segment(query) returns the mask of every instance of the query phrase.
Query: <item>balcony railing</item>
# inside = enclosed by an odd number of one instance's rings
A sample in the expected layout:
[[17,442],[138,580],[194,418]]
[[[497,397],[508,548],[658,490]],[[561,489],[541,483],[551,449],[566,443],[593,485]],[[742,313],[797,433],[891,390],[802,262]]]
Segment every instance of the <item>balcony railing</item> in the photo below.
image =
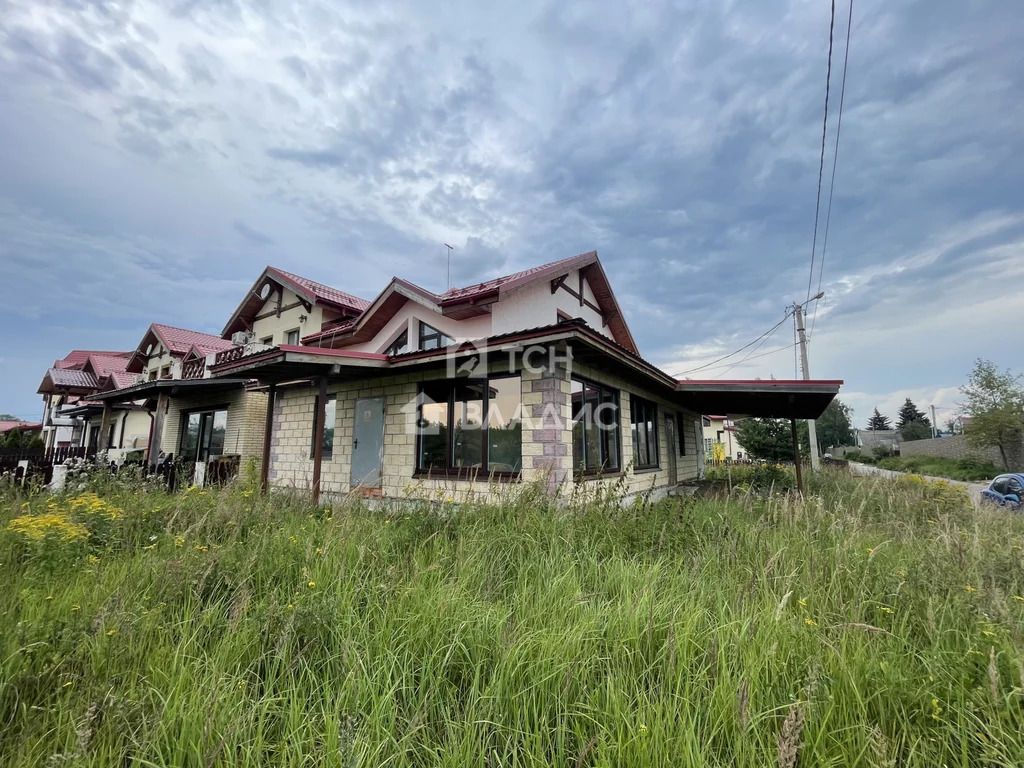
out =
[[204,378],[206,367],[205,359],[193,360],[183,364],[181,379],[199,379]]
[[214,364],[218,365],[239,360],[245,355],[245,346],[236,346],[216,354]]

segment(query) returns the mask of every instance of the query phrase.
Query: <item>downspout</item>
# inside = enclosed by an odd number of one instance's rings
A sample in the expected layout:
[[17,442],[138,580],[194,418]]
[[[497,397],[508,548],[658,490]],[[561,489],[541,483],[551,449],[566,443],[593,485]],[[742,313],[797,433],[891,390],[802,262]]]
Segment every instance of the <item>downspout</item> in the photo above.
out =
[[123,449],[124,437],[127,419],[130,412],[125,410],[122,417],[120,433],[118,441],[118,449]]

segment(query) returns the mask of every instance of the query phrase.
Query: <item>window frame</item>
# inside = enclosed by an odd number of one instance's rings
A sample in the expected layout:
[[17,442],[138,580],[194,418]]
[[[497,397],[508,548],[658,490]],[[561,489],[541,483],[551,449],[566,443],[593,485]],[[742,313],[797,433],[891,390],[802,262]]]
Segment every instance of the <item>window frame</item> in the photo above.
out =
[[685,423],[686,425],[685,415],[681,412],[677,411],[675,415],[675,424],[678,442],[678,456],[686,456]]
[[[297,346],[301,344],[301,329],[296,327],[297,328],[290,329],[284,332],[283,337],[282,344]],[[295,339],[294,343],[289,339],[294,333]]]
[[409,336],[408,327],[406,326],[391,342],[382,353],[390,357],[408,353],[410,351],[408,337]]
[[[605,394],[611,395],[615,405],[615,429],[613,430],[615,442],[615,452],[614,461],[607,467],[599,465],[593,466],[587,465],[586,448],[587,443],[586,436],[587,422],[584,420],[584,435],[583,444],[584,448],[583,465],[582,467],[576,454],[576,446],[575,427],[577,420],[574,416],[570,421],[570,431],[574,434],[571,441],[573,474],[578,480],[599,475],[603,476],[615,474],[622,472],[621,410],[621,392],[618,388],[600,383],[585,377],[573,375],[570,378],[570,393],[572,382],[578,382],[583,386],[584,405],[586,396],[586,388],[591,387],[598,390],[598,402],[603,405]],[[587,412],[584,407],[583,414],[585,420]]]
[[[490,381],[515,378],[520,381],[520,408],[522,408],[522,372],[511,372],[491,373],[485,378],[463,378],[421,382],[417,389],[416,433],[414,449],[413,477],[449,478],[487,482],[491,480],[508,481],[517,481],[521,479],[524,459],[522,436],[520,431],[520,467],[519,471],[489,470],[490,456],[490,396],[482,399],[481,430],[483,434],[481,441],[481,462],[479,468],[455,466],[453,459],[453,448],[456,396],[459,386],[471,382],[483,382],[485,392],[490,390]],[[423,403],[422,396],[426,387],[446,385],[447,389],[445,436],[445,467],[421,467],[423,431],[421,427]]]
[[[636,471],[652,471],[660,469],[660,440],[657,403],[630,392],[630,434],[634,449],[633,466]],[[638,427],[640,423],[644,425],[647,461],[641,465],[638,458],[639,452],[639,431]],[[637,421],[637,415],[641,410],[645,416],[642,422]],[[653,449],[653,458],[651,455]]]
[[[211,455],[223,456],[227,454],[210,454],[210,441],[205,447],[206,453],[205,458],[199,459],[200,452],[199,448],[203,435],[203,416],[208,415],[211,422],[210,435],[212,439],[212,423],[215,419],[218,412],[222,412],[226,415],[224,427],[226,440],[228,426],[229,404],[225,403],[218,404],[201,406],[181,411],[179,417],[180,422],[177,446],[177,458],[184,461],[197,462],[206,462],[210,460]],[[189,421],[192,415],[200,415],[200,428],[197,437],[197,446],[193,455],[186,458],[184,454],[184,439],[187,433]]]
[[[418,330],[418,351],[428,350],[443,349],[454,344],[454,339],[436,328],[420,320]],[[429,340],[436,340],[436,346],[426,347],[425,344]],[[447,339],[447,343],[442,343],[443,339]]]
[[[337,421],[337,393],[328,393],[325,411],[324,438],[327,438],[327,425],[332,422],[331,433],[331,448],[323,447],[321,455],[322,461],[329,461],[333,459],[334,437],[335,437]],[[314,406],[312,424],[312,430],[310,438],[310,448],[309,459],[315,458],[315,444],[317,427],[316,422],[316,418],[319,408],[319,393],[314,396]],[[331,408],[332,402],[334,405],[334,416],[333,420],[326,417]]]
[[260,339],[260,343],[267,346],[273,346],[273,334],[269,335]]

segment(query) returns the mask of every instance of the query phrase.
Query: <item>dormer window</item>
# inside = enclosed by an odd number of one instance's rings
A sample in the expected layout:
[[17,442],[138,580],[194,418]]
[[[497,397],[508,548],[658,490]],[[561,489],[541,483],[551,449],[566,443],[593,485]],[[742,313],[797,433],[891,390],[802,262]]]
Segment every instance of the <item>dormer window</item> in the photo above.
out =
[[408,340],[408,328],[401,333],[389,347],[385,351],[385,355],[392,356],[403,354],[409,351]]
[[428,350],[442,348],[453,344],[453,339],[436,329],[421,321],[419,327],[419,350]]

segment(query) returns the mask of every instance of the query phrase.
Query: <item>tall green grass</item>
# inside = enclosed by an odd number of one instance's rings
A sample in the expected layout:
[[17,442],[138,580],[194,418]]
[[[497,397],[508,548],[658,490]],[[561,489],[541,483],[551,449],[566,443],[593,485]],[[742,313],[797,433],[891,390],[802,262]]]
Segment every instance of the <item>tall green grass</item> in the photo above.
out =
[[[683,766],[1004,766],[1024,764],[1022,629],[1024,625],[1024,520],[996,510],[973,511],[960,490],[912,479],[896,481],[822,473],[813,480],[810,498],[741,494],[725,499],[676,499],[622,509],[607,500],[556,508],[532,488],[501,504],[403,502],[374,511],[354,503],[323,510],[286,495],[263,498],[249,489],[168,494],[106,486],[97,497],[27,497],[6,491],[0,525],[0,765],[575,766],[650,765]],[[36,541],[8,521],[45,514],[67,518],[89,529],[89,538],[54,529]]]

